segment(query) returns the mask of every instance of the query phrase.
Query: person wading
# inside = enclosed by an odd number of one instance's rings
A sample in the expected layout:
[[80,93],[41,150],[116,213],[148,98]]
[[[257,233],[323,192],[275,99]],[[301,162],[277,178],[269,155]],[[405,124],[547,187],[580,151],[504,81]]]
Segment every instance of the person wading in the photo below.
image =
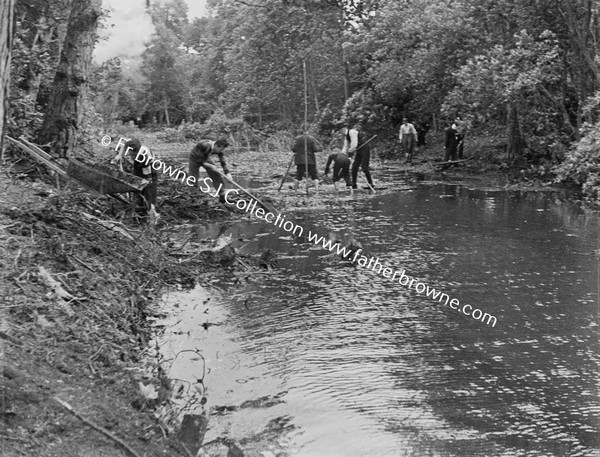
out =
[[329,156],[325,167],[324,174],[327,176],[330,170],[330,166],[333,162],[333,174],[332,178],[335,190],[337,193],[337,182],[342,179],[346,182],[346,186],[350,187],[351,195],[353,192],[352,185],[349,171],[351,162],[347,155],[341,152],[333,153]]
[[294,143],[291,149],[294,154],[294,158],[296,166],[295,189],[299,189],[299,184],[307,171],[315,186],[316,193],[318,194],[319,190],[319,183],[317,170],[315,153],[320,152],[322,149],[313,137],[305,133],[303,133],[295,138]]
[[349,127],[344,127],[341,131],[344,136],[344,144],[341,152],[351,157],[356,154],[353,161],[351,170],[352,180],[352,188],[356,190],[357,186],[358,169],[361,168],[365,175],[370,189],[374,192],[374,187],[369,167],[370,157],[371,153],[370,149],[370,145],[365,143],[363,134],[356,129]]
[[[226,194],[225,184],[220,174],[214,171],[213,167],[215,166],[211,159],[212,154],[218,156],[219,160],[227,179],[232,180],[232,177],[226,163],[223,152],[230,144],[224,139],[220,139],[216,141],[206,140],[200,141],[191,151],[189,159],[189,176],[193,176],[198,183],[199,169],[202,166],[206,171],[212,182],[215,189],[219,191],[219,199],[221,203],[225,203],[225,192]],[[212,167],[206,167],[204,164],[212,165]]]

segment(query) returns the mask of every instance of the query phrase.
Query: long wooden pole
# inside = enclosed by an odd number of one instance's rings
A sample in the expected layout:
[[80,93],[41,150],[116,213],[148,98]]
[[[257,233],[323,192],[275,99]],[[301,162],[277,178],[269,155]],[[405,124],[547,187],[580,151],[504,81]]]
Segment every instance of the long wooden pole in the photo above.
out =
[[303,70],[305,98],[305,105],[304,128],[303,127],[304,134],[304,138],[305,160],[305,171],[306,187],[306,191],[307,197],[309,194],[309,187],[308,183],[309,179],[308,172],[308,157],[307,146],[308,140],[307,136],[308,118],[308,90],[307,86],[306,65],[306,61],[307,60],[303,59]]
[[363,147],[367,144],[369,143],[377,137],[377,135],[375,135],[369,139],[362,144],[361,146],[356,149],[356,151],[357,151]]
[[265,209],[270,212],[274,214],[279,214],[280,212],[272,206],[267,204],[260,200],[246,189],[231,179],[228,178],[222,173],[213,165],[205,162],[201,165],[206,169],[209,169],[220,176],[225,182],[229,182],[235,187],[240,190],[253,199]]
[[[373,140],[378,136],[376,135],[375,135],[366,141],[355,150],[355,153],[357,153],[359,149],[360,149]],[[374,192],[375,190],[367,180],[367,184],[370,189],[370,190]]]
[[293,154],[292,157],[285,173],[279,186],[278,191],[280,191],[288,174],[295,156]]

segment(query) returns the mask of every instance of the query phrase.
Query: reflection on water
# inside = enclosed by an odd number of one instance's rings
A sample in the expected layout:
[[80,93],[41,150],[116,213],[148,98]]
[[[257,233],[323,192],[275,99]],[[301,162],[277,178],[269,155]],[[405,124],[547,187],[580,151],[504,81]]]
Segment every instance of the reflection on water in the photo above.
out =
[[[249,398],[282,392],[284,403],[264,415],[289,415],[299,430],[294,441],[301,456],[445,456],[496,455],[501,456],[598,455],[598,357],[599,217],[575,211],[544,195],[478,191],[450,185],[423,186],[417,191],[384,195],[348,208],[300,215],[296,222],[307,229],[353,235],[362,242],[367,256],[376,256],[393,268],[406,268],[408,274],[498,318],[495,329],[433,301],[428,300],[375,273],[330,258],[302,240],[291,240],[270,225],[254,222],[250,228],[229,230],[253,239],[241,249],[253,253],[269,247],[281,251],[280,269],[273,274],[253,275],[249,282],[221,285],[221,306],[214,309],[223,325],[203,330],[201,313],[190,311],[194,292],[183,297],[183,318],[190,335],[186,340],[202,346],[214,368],[233,371],[227,386],[211,386],[211,374],[206,379],[213,404],[229,404]],[[176,335],[169,336],[177,347],[187,344]],[[221,348],[219,363],[213,354]]]

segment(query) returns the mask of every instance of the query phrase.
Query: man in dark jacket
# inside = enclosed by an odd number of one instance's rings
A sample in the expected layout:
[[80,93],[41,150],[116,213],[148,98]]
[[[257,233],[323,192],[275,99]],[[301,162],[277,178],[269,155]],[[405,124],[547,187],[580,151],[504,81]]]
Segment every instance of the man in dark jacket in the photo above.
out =
[[455,161],[457,160],[457,155],[458,139],[457,137],[458,133],[454,126],[454,124],[446,129],[445,136],[445,150],[444,161],[446,162],[450,160]]
[[330,166],[333,162],[333,174],[332,178],[335,189],[337,193],[337,181],[344,179],[348,188],[349,186],[352,194],[353,192],[352,185],[349,171],[351,162],[347,155],[344,153],[341,152],[337,153],[333,153],[329,156],[326,164],[324,173],[327,176],[330,170]]
[[425,146],[426,144],[426,135],[429,130],[430,130],[430,125],[426,122],[422,122],[424,123],[420,123],[416,126],[417,134],[417,146]]
[[292,148],[292,152],[295,154],[294,158],[297,169],[296,174],[295,188],[298,189],[299,185],[307,169],[310,177],[315,185],[316,193],[319,191],[319,183],[317,170],[315,153],[322,150],[315,139],[311,136],[307,134],[301,134],[295,138]]
[[[220,139],[216,141],[206,140],[201,141],[191,150],[189,161],[189,176],[195,177],[195,182],[199,182],[199,168],[202,166],[206,171],[208,175],[211,179],[214,187],[219,193],[219,199],[223,204],[225,201],[225,184],[220,174],[213,169],[214,165],[210,156],[217,155],[224,173],[228,179],[232,179],[224,157],[223,150],[230,145],[225,139]],[[205,167],[205,163],[213,167]]]

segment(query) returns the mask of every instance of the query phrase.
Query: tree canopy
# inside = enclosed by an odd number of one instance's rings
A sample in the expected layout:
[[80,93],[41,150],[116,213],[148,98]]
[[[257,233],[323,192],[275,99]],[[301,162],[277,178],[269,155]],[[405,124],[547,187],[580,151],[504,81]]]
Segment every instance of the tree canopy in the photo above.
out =
[[[118,119],[167,126],[207,122],[212,117],[240,119],[257,129],[290,129],[303,123],[306,107],[310,122],[324,133],[343,122],[357,122],[366,130],[379,134],[381,140],[394,138],[403,115],[416,122],[430,122],[437,130],[458,117],[471,129],[505,128],[508,148],[515,156],[562,161],[572,142],[580,140],[583,124],[598,122],[597,111],[584,109],[600,91],[600,28],[598,3],[592,0],[330,0],[208,0],[209,16],[189,21],[184,0],[168,0],[148,7],[155,33],[146,44],[138,79],[125,74],[118,59],[95,66],[91,80],[93,109],[108,123]],[[17,30],[13,47],[12,128],[39,129],[39,113],[46,109],[69,14],[64,0],[41,1],[36,9],[27,3],[16,1]]]

